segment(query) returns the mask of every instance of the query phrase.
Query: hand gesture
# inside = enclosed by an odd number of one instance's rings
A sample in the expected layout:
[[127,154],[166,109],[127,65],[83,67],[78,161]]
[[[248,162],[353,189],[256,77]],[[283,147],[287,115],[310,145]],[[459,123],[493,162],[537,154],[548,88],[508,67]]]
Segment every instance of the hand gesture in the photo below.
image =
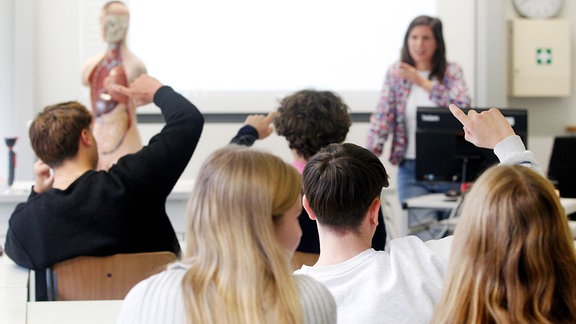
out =
[[34,165],[35,183],[33,190],[37,193],[41,193],[51,189],[54,181],[54,177],[51,171],[49,166],[39,159]]
[[464,127],[465,137],[466,140],[479,147],[492,149],[501,141],[510,136],[515,135],[515,133],[510,124],[498,109],[494,108],[479,113],[471,109],[467,114],[455,105],[451,104],[449,108],[453,115],[461,122]]
[[128,88],[120,85],[112,85],[113,90],[130,97],[136,107],[144,105],[152,102],[155,92],[163,85],[158,80],[146,74],[142,74],[133,81]]
[[407,63],[401,62],[400,67],[396,70],[394,72],[395,75],[400,77],[413,83],[423,88],[428,91],[431,91],[433,85],[432,81],[424,78],[420,75],[415,67]]
[[267,116],[261,115],[249,115],[245,120],[244,124],[249,125],[253,127],[257,130],[259,139],[263,139],[269,136],[273,131],[271,124],[274,118],[277,113],[275,112],[270,112]]

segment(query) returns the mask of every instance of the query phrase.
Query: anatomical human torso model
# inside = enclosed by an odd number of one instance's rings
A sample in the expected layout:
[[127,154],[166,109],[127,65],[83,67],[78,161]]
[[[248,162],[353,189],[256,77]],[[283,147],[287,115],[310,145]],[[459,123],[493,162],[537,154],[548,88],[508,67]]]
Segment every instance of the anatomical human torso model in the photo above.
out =
[[109,44],[105,54],[87,60],[83,70],[82,78],[85,85],[90,87],[90,98],[94,117],[93,132],[97,142],[99,154],[98,169],[106,170],[124,155],[138,151],[142,146],[140,136],[138,132],[135,108],[134,104],[126,97],[111,89],[114,84],[126,86],[138,76],[146,71],[144,64],[127,49],[126,38],[129,21],[128,8],[121,2],[111,1],[104,6],[100,19],[101,27],[104,40]]

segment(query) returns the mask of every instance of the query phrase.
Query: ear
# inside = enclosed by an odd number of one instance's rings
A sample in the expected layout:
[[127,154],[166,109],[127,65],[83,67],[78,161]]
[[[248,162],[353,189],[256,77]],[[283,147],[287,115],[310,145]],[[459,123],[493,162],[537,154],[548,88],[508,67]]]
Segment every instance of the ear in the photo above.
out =
[[376,225],[378,225],[378,214],[381,204],[380,198],[378,197],[373,200],[373,201],[370,206],[368,211],[369,215],[368,216],[371,224]]
[[93,138],[89,129],[83,129],[80,135],[80,143],[85,146],[92,146],[94,143]]
[[305,194],[302,197],[302,203],[303,207],[306,211],[308,215],[311,220],[316,220],[316,217],[314,212],[310,207],[309,202]]

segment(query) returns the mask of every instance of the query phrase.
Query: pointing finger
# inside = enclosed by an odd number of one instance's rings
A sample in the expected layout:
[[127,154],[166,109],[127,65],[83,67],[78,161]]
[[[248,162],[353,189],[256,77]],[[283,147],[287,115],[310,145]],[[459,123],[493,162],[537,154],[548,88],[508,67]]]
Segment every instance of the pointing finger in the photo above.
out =
[[451,104],[450,103],[449,108],[454,117],[458,119],[464,127],[468,126],[469,120],[469,118],[460,108],[453,104]]

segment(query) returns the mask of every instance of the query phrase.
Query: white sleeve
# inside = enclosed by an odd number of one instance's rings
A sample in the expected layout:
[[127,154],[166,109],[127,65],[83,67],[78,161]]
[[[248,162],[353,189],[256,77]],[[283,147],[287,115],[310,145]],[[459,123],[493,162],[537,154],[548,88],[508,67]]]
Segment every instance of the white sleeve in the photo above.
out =
[[447,263],[451,252],[451,248],[453,239],[453,235],[451,235],[444,238],[437,240],[429,240],[424,242],[433,252],[436,255],[444,259]]
[[526,149],[521,139],[518,135],[514,135],[508,137],[497,144],[494,148],[494,152],[500,161],[501,164],[520,164],[525,165],[532,168],[536,171],[542,175],[544,175],[541,165],[537,162],[532,152],[527,150]]

